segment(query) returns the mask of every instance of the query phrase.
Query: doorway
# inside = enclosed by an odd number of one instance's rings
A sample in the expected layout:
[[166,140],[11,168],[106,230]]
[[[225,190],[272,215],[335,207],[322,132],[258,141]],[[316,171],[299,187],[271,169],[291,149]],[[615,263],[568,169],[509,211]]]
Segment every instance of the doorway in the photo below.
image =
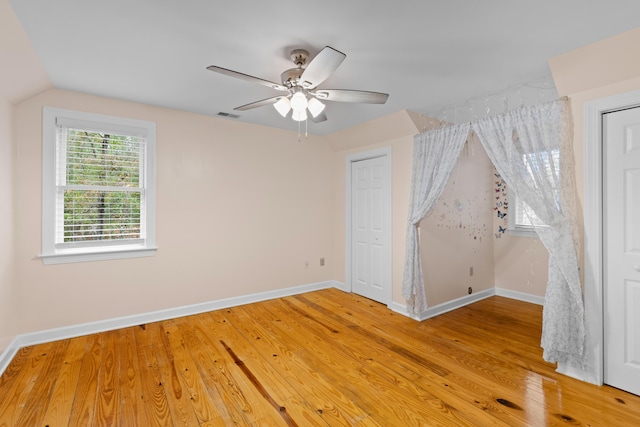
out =
[[604,348],[604,383],[640,396],[640,107],[622,110],[617,110],[603,114],[603,242]]
[[[606,295],[606,276],[611,269],[608,265],[607,246],[610,240],[604,233],[608,233],[606,213],[603,207],[612,197],[603,191],[607,181],[605,139],[605,115],[622,110],[633,109],[640,106],[640,91],[633,91],[585,103],[584,174],[584,275],[585,321],[587,332],[586,348],[588,360],[588,368],[584,371],[572,369],[559,364],[558,371],[580,379],[601,385],[605,382],[605,369],[607,373],[607,383],[611,382],[608,376],[609,370],[605,366],[605,355],[610,334],[604,332],[608,297]],[[635,356],[637,347],[631,353],[627,351],[631,349],[627,343],[624,357],[631,362]],[[619,147],[623,150],[628,150],[628,142]]]
[[345,233],[346,239],[345,262],[346,268],[345,275],[346,287],[350,291],[387,305],[391,302],[392,298],[391,205],[391,148],[368,151],[347,156],[345,168],[345,190],[346,221]]

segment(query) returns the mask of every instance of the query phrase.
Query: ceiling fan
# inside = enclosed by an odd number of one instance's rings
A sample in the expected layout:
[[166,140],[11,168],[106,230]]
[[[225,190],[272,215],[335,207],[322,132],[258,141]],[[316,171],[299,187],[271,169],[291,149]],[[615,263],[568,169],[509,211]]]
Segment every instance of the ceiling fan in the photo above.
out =
[[330,89],[322,89],[318,88],[338,67],[344,60],[346,55],[327,45],[306,65],[309,55],[308,51],[301,49],[294,49],[289,56],[296,66],[281,73],[281,84],[259,78],[235,71],[212,65],[206,68],[211,71],[267,86],[288,94],[273,97],[254,102],[234,108],[234,110],[244,111],[272,104],[283,117],[287,117],[291,110],[291,119],[299,122],[307,120],[308,116],[307,111],[311,116],[311,120],[317,123],[327,120],[323,101],[349,102],[354,103],[385,104],[389,95],[384,93],[356,90]]

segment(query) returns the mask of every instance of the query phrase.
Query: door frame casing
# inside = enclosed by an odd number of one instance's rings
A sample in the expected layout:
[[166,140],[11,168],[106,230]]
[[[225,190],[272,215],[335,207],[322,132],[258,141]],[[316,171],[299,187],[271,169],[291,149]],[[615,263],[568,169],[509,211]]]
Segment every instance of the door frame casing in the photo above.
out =
[[354,162],[378,158],[384,158],[385,166],[387,173],[385,180],[385,184],[388,190],[385,196],[384,228],[385,240],[384,256],[386,265],[385,272],[386,297],[384,304],[389,305],[392,301],[393,288],[392,281],[392,245],[393,247],[392,235],[392,149],[389,145],[381,148],[350,154],[345,157],[345,290],[352,293],[352,220],[352,165]]
[[604,384],[604,268],[603,259],[604,255],[603,222],[603,186],[604,182],[603,169],[603,143],[604,139],[602,121],[602,116],[607,113],[622,109],[640,106],[640,89],[587,102],[584,105],[584,206],[584,291],[586,342],[586,348],[588,359],[588,366],[586,370],[579,370],[559,363],[557,371],[576,378],[599,385]]

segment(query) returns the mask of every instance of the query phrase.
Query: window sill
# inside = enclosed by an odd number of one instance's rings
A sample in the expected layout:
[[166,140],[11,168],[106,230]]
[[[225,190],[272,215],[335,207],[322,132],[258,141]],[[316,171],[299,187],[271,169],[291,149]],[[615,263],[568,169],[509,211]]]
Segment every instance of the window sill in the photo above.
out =
[[508,231],[510,236],[518,237],[522,237],[537,238],[538,236],[536,232],[533,227],[517,227],[513,228],[509,228]]
[[106,249],[102,248],[98,250],[86,251],[72,251],[49,254],[42,254],[38,256],[42,261],[44,265],[49,265],[71,263],[97,261],[146,257],[154,256],[158,247],[148,248],[135,247],[137,248],[130,248]]

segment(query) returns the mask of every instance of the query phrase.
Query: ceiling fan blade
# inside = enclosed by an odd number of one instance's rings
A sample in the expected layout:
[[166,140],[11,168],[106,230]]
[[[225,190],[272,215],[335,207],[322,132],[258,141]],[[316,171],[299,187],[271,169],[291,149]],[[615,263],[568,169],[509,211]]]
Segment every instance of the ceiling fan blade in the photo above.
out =
[[300,78],[300,82],[305,89],[311,89],[316,87],[319,85],[331,75],[345,59],[346,55],[328,46],[326,46],[315,56],[307,66]]
[[314,123],[318,123],[323,122],[327,120],[327,117],[324,111],[323,111],[315,117],[314,118],[311,114],[309,115],[311,119]]
[[234,110],[243,111],[244,111],[260,107],[267,105],[271,105],[277,103],[281,98],[285,98],[285,96],[276,96],[247,104],[234,108]]
[[321,100],[344,102],[379,104],[383,104],[388,100],[389,95],[385,93],[374,92],[355,90],[327,89],[322,89],[309,93]]
[[207,68],[208,70],[233,77],[265,86],[278,90],[283,91],[288,91],[287,87],[277,83],[266,80],[242,73],[235,71],[212,65]]

